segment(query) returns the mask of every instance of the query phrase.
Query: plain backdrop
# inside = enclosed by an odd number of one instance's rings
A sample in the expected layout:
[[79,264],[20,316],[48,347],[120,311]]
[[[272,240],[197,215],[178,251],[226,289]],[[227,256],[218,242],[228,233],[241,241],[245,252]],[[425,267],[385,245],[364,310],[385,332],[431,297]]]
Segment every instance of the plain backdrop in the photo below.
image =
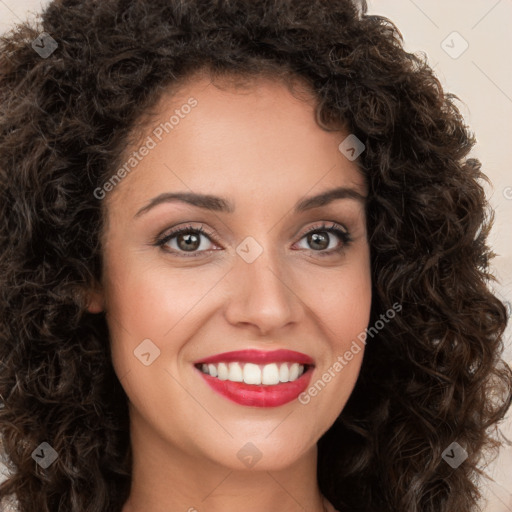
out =
[[[458,105],[467,123],[476,135],[477,145],[471,154],[482,161],[484,171],[492,182],[492,186],[486,186],[487,195],[495,211],[495,224],[489,240],[497,256],[493,263],[498,282],[494,286],[495,291],[509,308],[512,301],[512,173],[510,169],[512,137],[512,73],[510,53],[512,46],[512,0],[369,0],[369,13],[385,16],[395,23],[403,36],[406,50],[416,52],[423,52],[446,90],[457,95],[461,101]],[[512,447],[502,450],[496,461],[484,469],[489,478],[484,487],[486,498],[485,512],[512,512]],[[50,2],[46,0],[0,0],[0,32],[8,31],[15,23],[31,17]],[[511,326],[508,326],[504,359],[512,364]],[[500,428],[512,440],[512,412]],[[58,34],[51,35],[58,40]]]

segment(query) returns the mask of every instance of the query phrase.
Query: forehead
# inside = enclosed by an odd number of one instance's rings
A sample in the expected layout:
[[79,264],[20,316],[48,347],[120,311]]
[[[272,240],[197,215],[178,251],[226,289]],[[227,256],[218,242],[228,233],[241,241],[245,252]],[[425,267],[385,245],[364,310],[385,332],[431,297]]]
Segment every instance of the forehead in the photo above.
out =
[[[338,145],[348,133],[341,131],[326,132],[315,121],[316,99],[307,88],[295,82],[293,92],[280,80],[263,77],[243,82],[213,78],[203,75],[198,75],[163,95],[140,127],[139,147],[148,137],[152,139],[152,148],[115,191],[115,195],[131,194],[138,202],[149,193],[156,193],[163,188],[186,190],[206,193],[223,184],[262,192],[275,188],[285,193],[304,195],[320,180],[326,180],[323,187],[321,182],[318,187],[323,190],[331,185],[350,184],[359,186],[364,194],[365,180],[356,163],[348,161],[338,150]],[[126,153],[126,158],[137,148],[135,144]]]

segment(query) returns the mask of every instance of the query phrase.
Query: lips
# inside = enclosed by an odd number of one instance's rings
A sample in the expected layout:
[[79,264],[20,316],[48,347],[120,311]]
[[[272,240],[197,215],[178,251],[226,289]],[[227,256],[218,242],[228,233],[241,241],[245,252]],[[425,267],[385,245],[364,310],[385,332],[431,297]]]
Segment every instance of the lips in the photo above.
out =
[[305,354],[299,352],[283,349],[272,351],[264,351],[249,349],[247,350],[233,351],[215,355],[204,359],[196,360],[195,365],[202,363],[237,362],[247,362],[257,364],[265,364],[275,362],[296,362],[300,364],[314,366],[314,360]]
[[[297,398],[307,387],[311,379],[314,366],[314,361],[311,357],[299,352],[282,349],[274,351],[247,350],[227,352],[196,361],[194,364],[197,371],[210,388],[231,401],[241,405],[259,407],[276,407],[287,403]],[[237,382],[218,378],[207,373],[202,372],[200,368],[205,365],[219,363],[250,363],[261,366],[276,363],[290,363],[294,366],[302,365],[305,369],[300,376],[289,382],[281,382],[269,385],[261,384],[249,384],[245,382]]]

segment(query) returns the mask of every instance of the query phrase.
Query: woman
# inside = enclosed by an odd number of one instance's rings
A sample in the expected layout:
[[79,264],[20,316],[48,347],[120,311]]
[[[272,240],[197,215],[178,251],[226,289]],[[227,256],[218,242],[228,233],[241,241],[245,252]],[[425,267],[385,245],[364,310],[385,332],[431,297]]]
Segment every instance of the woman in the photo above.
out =
[[485,242],[493,219],[479,180],[486,179],[477,160],[466,158],[474,141],[450,95],[445,93],[426,62],[404,51],[398,31],[387,19],[366,15],[366,5],[347,1],[80,1],[59,0],[46,7],[39,29],[24,24],[2,40],[0,84],[1,225],[0,392],[4,403],[0,419],[8,478],[0,485],[0,497],[21,511],[267,511],[476,511],[479,495],[477,466],[482,456],[501,444],[490,435],[511,404],[512,373],[500,360],[507,310],[489,288],[491,251]]

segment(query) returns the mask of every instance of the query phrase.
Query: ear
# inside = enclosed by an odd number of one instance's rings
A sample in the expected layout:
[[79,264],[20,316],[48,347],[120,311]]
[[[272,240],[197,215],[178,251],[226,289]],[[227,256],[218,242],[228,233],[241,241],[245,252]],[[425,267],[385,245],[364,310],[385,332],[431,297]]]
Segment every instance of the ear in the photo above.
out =
[[99,313],[103,311],[105,306],[104,299],[104,294],[100,287],[96,287],[87,291],[87,311],[91,313]]

